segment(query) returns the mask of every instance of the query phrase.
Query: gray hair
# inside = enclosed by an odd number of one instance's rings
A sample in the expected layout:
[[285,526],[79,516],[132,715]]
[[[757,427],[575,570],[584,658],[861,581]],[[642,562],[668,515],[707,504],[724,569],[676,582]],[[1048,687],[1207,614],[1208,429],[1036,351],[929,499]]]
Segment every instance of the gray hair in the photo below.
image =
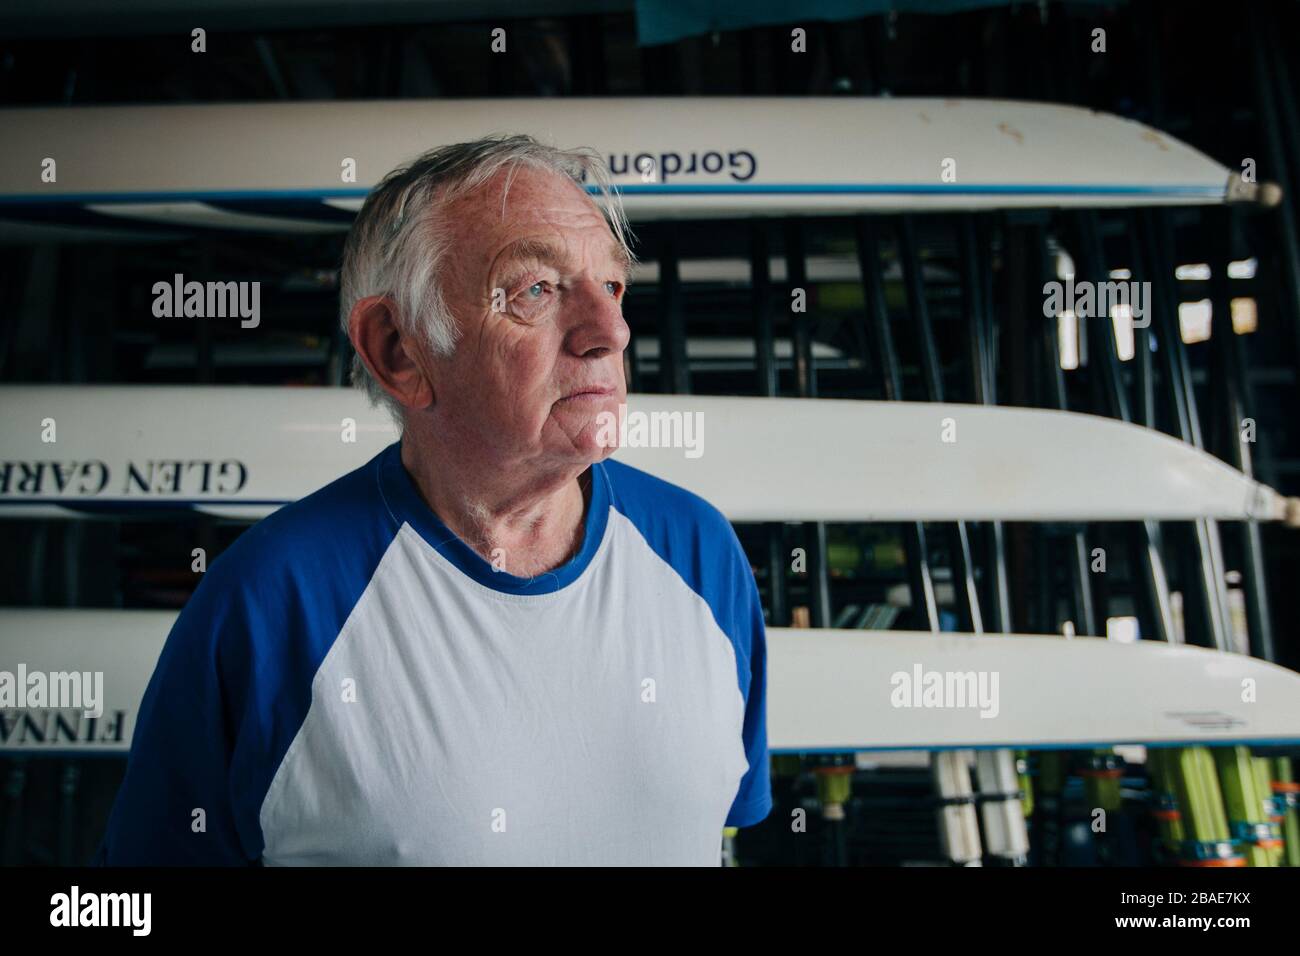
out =
[[[340,274],[340,319],[345,336],[349,334],[349,315],[359,299],[382,294],[395,300],[398,327],[406,334],[420,337],[436,355],[449,355],[454,350],[459,331],[443,297],[438,274],[451,244],[451,225],[440,213],[445,205],[489,181],[500,169],[509,168],[503,200],[520,165],[560,173],[590,192],[589,181],[604,201],[603,214],[630,261],[634,261],[629,246],[631,232],[608,169],[600,155],[591,149],[562,150],[542,143],[529,135],[501,135],[435,148],[386,176],[368,195],[346,240]],[[400,426],[401,408],[372,376],[359,355],[354,355],[351,372],[352,383],[366,392],[373,404],[385,404]]]

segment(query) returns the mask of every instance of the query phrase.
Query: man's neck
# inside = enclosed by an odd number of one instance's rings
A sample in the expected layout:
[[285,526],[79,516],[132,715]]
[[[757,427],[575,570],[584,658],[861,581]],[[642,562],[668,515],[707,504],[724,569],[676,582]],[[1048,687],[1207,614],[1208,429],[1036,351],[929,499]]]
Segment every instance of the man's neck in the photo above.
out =
[[433,456],[425,452],[430,443],[412,441],[406,436],[401,445],[402,462],[424,500],[447,527],[494,568],[521,577],[534,577],[565,564],[582,548],[585,516],[590,497],[591,468],[586,468],[579,474],[530,475],[526,470],[478,466],[474,459],[460,456],[439,456],[435,467]]

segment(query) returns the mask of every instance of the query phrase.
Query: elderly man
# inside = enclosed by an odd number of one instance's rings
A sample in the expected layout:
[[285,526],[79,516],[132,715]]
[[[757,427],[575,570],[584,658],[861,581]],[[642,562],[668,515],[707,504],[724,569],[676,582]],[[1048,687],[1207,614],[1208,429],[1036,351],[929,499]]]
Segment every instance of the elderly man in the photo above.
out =
[[[748,562],[726,518],[699,497],[608,458],[600,424],[626,400],[622,357],[630,333],[620,311],[631,261],[621,214],[601,162],[588,152],[562,152],[520,135],[438,148],[386,178],[369,196],[348,239],[342,271],[342,316],[357,354],[354,379],[399,416],[403,437],[364,466],[254,526],[214,563],[175,625],[144,698],[128,768],[97,860],[109,864],[359,864],[718,865],[722,827],[755,824],[770,810],[765,724],[764,620]],[[608,221],[583,184],[598,184],[611,210]]]

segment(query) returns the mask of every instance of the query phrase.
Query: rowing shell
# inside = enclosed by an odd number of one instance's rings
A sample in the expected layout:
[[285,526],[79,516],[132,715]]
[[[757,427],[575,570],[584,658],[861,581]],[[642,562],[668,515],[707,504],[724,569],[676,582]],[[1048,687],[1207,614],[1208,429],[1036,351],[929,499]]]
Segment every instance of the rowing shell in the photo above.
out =
[[[610,421],[610,440],[624,441],[616,458],[701,495],[734,521],[1057,520],[1300,520],[1300,505],[1201,450],[1157,431],[1107,418],[1052,410],[948,404],[834,400],[632,395],[620,419]],[[308,494],[364,463],[397,438],[391,420],[351,389],[254,387],[0,386],[0,515],[11,517],[188,510],[253,519]]]
[[[1219,651],[1144,641],[1128,645],[1096,638],[773,628],[768,631],[768,739],[773,752],[800,752],[904,749],[1063,748],[1135,743],[1153,745],[1300,744],[1300,675],[1261,660]],[[93,719],[76,707],[0,709],[0,753],[27,752],[125,753],[131,741],[139,705],[176,614],[164,611],[0,610],[0,672],[103,672],[103,715]]]
[[1166,205],[1278,200],[1276,186],[1257,187],[1188,145],[1138,122],[1072,106],[995,100],[898,98],[696,98],[436,100],[0,109],[7,148],[0,152],[0,220],[10,220],[0,239],[34,235],[43,227],[110,229],[126,234],[139,225],[281,233],[344,231],[367,194],[386,173],[431,148],[500,132],[527,132],[561,147],[591,147],[607,161],[632,219],[801,214],[842,214],[873,210],[970,210],[1026,207]]

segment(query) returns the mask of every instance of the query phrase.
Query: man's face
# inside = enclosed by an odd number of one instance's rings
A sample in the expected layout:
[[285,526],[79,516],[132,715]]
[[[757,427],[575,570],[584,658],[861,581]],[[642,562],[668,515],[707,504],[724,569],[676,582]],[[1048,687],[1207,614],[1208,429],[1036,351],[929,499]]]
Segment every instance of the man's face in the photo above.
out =
[[562,468],[590,464],[613,452],[597,443],[601,412],[616,413],[626,398],[623,355],[630,334],[621,309],[627,278],[627,262],[607,223],[579,186],[559,174],[520,166],[515,173],[503,208],[504,173],[446,207],[454,238],[441,275],[444,298],[461,334],[452,356],[428,358],[434,371],[435,409],[441,427],[508,463],[526,460]]

